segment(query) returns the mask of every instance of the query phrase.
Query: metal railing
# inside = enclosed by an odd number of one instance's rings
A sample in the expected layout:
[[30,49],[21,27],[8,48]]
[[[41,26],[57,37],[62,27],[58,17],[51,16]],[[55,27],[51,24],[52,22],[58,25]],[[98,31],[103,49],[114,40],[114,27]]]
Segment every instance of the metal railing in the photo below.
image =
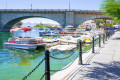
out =
[[0,11],[32,11],[30,10],[35,11],[77,11],[90,12],[101,12],[98,10],[86,10],[74,9],[0,9]]
[[[78,54],[74,60],[73,58],[73,61],[65,67],[63,69],[59,70],[51,70],[50,67],[50,58],[60,60],[64,60],[72,56],[77,50],[76,48],[73,53],[66,57],[62,58],[58,58],[51,56],[49,50],[46,50],[45,53],[45,58],[43,58],[37,66],[30,72],[24,77],[23,78],[22,80],[26,80],[28,76],[30,76],[43,62],[44,60],[45,62],[45,72],[40,79],[41,80],[45,77],[45,80],[50,80],[50,72],[53,71],[54,72],[55,71],[59,71],[64,70],[71,66],[74,62],[76,59],[77,58],[79,57],[78,65],[82,65],[83,64],[82,57],[83,49],[85,49],[81,47],[83,47],[83,43],[80,39],[79,46],[79,52],[76,54]],[[95,37],[93,35],[92,44],[92,53],[95,53],[95,47],[97,44],[98,42],[98,47],[102,47],[101,46],[102,41],[104,45],[106,39],[107,41],[114,33],[114,31],[109,31],[111,32],[107,32],[103,34],[99,34],[99,38],[97,39],[93,38]]]

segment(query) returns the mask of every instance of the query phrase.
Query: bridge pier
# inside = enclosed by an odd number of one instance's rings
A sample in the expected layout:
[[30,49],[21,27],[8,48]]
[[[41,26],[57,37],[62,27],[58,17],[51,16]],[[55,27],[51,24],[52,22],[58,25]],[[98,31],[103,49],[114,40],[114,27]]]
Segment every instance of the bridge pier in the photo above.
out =
[[0,30],[3,26],[1,20],[2,20],[1,15],[0,13]]
[[7,28],[5,29],[4,30],[4,25],[2,21],[2,14],[0,12],[0,32],[3,31],[8,31],[11,30]]
[[69,25],[74,26],[74,20],[75,22],[74,17],[74,12],[66,12],[66,26]]

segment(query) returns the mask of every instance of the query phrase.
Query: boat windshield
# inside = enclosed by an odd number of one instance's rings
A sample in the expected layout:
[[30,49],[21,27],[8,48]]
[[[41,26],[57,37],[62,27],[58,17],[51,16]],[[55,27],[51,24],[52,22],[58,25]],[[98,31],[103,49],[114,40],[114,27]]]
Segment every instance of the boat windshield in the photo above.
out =
[[38,29],[41,30],[45,30],[42,28]]
[[51,29],[47,28],[40,28],[39,30],[49,31]]

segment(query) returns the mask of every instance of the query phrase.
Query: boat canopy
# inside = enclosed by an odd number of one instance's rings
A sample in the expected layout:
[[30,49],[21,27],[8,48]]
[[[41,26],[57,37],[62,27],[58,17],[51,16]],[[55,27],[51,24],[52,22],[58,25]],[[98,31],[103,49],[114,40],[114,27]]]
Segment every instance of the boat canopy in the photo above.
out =
[[22,28],[14,28],[16,29],[11,29],[10,32],[11,34],[13,31],[17,31],[21,29]]
[[24,32],[31,31],[31,29],[29,28],[14,28],[16,29],[11,29],[10,32],[11,33],[14,31],[23,30]]
[[62,30],[64,29],[62,28],[57,28],[55,30],[63,31]]
[[31,31],[31,29],[29,28],[21,28],[21,30],[25,31],[23,32]]

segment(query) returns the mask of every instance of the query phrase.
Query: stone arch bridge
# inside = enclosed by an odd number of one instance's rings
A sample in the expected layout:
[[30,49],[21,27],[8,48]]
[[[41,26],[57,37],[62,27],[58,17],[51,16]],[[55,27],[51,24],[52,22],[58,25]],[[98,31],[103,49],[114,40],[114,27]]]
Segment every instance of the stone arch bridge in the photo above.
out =
[[96,18],[107,17],[109,16],[102,15],[104,14],[99,11],[95,10],[75,10],[59,9],[43,9],[45,10],[39,9],[0,9],[0,31],[6,30],[7,31],[12,28],[13,25],[19,21],[27,18],[37,17],[46,18],[56,21],[62,26],[65,27],[67,25],[71,25],[75,27],[76,27],[82,23],[87,20],[90,20]]

